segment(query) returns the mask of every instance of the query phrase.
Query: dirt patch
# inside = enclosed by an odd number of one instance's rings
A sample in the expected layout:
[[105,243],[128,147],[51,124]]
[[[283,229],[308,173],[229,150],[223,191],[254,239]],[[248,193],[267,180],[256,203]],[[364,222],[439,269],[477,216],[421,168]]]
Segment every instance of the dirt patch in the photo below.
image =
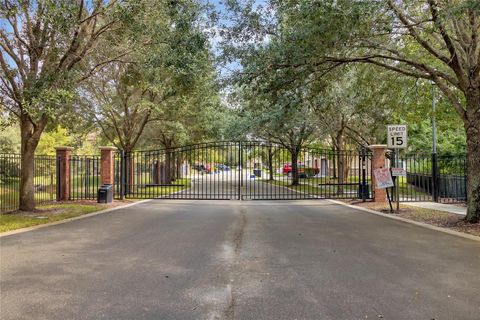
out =
[[463,216],[456,214],[435,210],[415,207],[404,204],[400,204],[400,211],[395,213],[390,213],[390,208],[388,204],[382,204],[371,202],[364,202],[357,200],[346,200],[342,202],[381,212],[386,214],[390,214],[407,219],[432,225],[465,233],[480,236],[480,223],[473,224],[465,223]]

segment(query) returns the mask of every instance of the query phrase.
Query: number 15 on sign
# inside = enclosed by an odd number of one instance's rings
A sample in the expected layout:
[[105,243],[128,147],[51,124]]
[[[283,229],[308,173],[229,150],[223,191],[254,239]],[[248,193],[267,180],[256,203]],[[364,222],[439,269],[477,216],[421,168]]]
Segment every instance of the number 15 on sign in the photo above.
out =
[[387,128],[387,142],[388,148],[400,149],[407,148],[407,142],[408,138],[407,133],[407,125],[388,125]]

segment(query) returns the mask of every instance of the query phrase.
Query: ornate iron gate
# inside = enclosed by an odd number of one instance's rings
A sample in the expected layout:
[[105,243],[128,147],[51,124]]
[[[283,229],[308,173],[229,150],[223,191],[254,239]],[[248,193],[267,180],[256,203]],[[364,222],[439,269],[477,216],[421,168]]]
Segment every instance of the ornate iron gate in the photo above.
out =
[[223,142],[207,143],[160,150],[142,151],[126,154],[121,151],[117,156],[116,167],[116,192],[118,197],[148,199],[253,199],[335,199],[370,198],[371,165],[370,154],[364,149],[341,152],[312,147],[294,148],[267,142]]

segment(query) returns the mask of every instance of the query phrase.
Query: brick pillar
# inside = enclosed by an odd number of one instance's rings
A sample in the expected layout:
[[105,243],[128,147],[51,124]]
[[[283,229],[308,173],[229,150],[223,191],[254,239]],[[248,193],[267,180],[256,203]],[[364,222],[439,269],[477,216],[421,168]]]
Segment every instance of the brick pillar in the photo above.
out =
[[57,186],[56,197],[57,201],[63,201],[70,200],[70,183],[71,179],[70,174],[70,161],[71,155],[73,148],[69,147],[62,146],[60,147],[55,147],[56,151],[57,163],[56,161],[57,169]]
[[114,186],[114,180],[115,176],[114,167],[114,155],[117,149],[118,148],[112,147],[100,147],[101,153],[101,165],[100,176],[101,174],[100,180],[101,184],[108,184],[112,185],[112,189]]
[[383,203],[387,202],[386,189],[377,189],[376,186],[375,178],[373,174],[373,170],[386,167],[386,159],[385,154],[387,149],[387,145],[370,145],[369,147],[372,151],[372,187],[373,201],[376,202]]

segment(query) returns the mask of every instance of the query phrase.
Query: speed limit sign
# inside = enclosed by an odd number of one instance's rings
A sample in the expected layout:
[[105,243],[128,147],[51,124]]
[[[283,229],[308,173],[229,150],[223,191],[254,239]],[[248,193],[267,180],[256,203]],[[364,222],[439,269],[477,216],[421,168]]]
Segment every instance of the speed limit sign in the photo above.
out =
[[407,142],[408,138],[407,131],[407,125],[388,125],[387,128],[387,144],[388,148],[399,149],[407,148]]

